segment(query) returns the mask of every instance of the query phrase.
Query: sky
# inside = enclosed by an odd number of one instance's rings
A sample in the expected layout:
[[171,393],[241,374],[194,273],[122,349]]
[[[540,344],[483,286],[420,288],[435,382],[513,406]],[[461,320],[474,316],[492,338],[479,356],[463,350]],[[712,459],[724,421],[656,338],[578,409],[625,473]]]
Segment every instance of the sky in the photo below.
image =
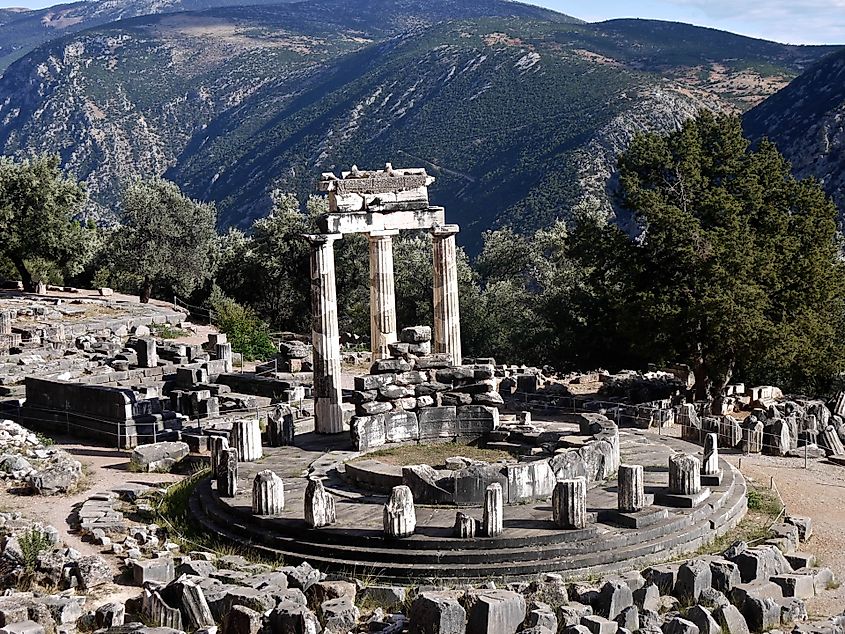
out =
[[[802,44],[845,44],[845,0],[522,0],[544,6],[589,21],[596,21],[625,17],[635,17],[677,21],[720,29],[755,37],[787,43]],[[72,0],[0,0],[0,7],[9,6],[39,8]]]
[[676,21],[710,27],[774,41],[797,44],[845,44],[845,0],[593,0],[527,0],[533,4],[539,4],[588,21],[596,21],[622,17],[636,17]]

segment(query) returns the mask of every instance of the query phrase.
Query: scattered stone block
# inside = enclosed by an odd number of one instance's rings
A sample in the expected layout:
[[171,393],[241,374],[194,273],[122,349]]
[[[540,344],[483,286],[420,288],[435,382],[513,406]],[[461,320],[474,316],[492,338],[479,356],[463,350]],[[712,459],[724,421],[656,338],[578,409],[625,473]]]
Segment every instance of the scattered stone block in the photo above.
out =
[[409,616],[410,620],[409,634],[464,634],[466,630],[467,613],[458,601],[455,593],[434,591],[436,592],[421,592],[412,603]]
[[467,634],[485,634],[495,632],[503,634],[514,634],[524,621],[526,614],[526,600],[521,594],[505,590],[485,590],[469,593],[465,596],[464,603],[468,616],[467,626],[466,630]]

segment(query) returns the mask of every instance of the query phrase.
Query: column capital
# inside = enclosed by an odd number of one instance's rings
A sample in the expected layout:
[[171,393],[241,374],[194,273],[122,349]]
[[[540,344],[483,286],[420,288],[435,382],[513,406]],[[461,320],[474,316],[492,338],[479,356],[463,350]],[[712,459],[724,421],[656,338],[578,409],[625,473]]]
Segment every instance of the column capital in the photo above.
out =
[[331,245],[336,241],[343,238],[343,234],[339,233],[330,233],[326,234],[302,234],[301,237],[308,241],[313,246],[318,246],[326,244]]
[[391,238],[400,234],[399,229],[390,230],[386,229],[384,230],[374,230],[368,233],[368,239],[374,239]]
[[446,225],[439,225],[432,228],[431,233],[434,238],[443,239],[456,235],[461,230],[458,224],[448,224]]

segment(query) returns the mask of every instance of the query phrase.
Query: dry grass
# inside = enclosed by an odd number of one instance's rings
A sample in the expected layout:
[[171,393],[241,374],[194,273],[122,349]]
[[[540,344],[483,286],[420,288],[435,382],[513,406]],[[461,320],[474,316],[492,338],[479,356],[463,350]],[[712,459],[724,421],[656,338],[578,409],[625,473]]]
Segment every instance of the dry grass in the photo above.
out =
[[444,464],[447,458],[459,456],[475,460],[490,462],[505,461],[514,462],[513,456],[506,451],[485,449],[483,448],[449,442],[413,445],[404,445],[382,449],[366,454],[356,460],[363,460],[374,459],[389,465],[402,466],[425,464],[435,466]]

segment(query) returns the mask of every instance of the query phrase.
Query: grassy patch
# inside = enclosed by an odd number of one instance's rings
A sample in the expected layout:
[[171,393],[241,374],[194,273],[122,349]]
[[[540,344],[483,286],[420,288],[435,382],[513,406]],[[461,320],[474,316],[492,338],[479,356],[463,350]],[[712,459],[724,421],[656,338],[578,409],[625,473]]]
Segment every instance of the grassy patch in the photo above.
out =
[[488,449],[455,443],[434,443],[430,444],[406,445],[381,449],[367,454],[352,461],[374,459],[389,465],[402,466],[424,464],[435,466],[444,464],[447,458],[459,456],[475,460],[488,462],[507,461],[511,462],[515,460],[512,455],[505,451]]
[[198,526],[190,517],[189,501],[198,483],[210,474],[210,470],[206,468],[198,471],[192,475],[170,486],[162,492],[155,510],[156,519],[162,521],[167,528],[169,538],[180,546],[183,551],[200,550],[214,552],[217,556],[240,555],[253,562],[280,566],[284,564],[281,557],[269,557],[246,546],[237,545],[217,535],[209,533]]
[[185,330],[175,327],[168,323],[161,324],[150,324],[149,327],[152,335],[162,339],[177,339],[188,336],[192,333]]
[[735,542],[742,541],[750,543],[771,537],[770,528],[780,514],[782,509],[780,500],[774,491],[748,484],[748,512],[741,522],[737,526],[707,545],[701,547],[696,554],[712,554],[722,552]]

